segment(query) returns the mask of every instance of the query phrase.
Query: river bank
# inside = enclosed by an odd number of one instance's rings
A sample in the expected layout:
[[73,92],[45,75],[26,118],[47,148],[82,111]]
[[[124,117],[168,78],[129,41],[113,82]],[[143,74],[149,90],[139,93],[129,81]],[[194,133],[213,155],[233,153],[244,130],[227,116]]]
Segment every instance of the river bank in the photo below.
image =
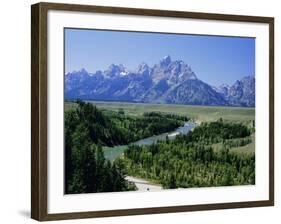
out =
[[[186,122],[183,126],[179,127],[173,131],[171,132],[161,134],[142,139],[131,144],[133,144],[141,146],[146,145],[150,145],[158,141],[163,141],[167,139],[167,138],[170,140],[175,139],[177,135],[182,134],[186,134],[194,129],[197,125],[196,123],[192,122]],[[130,182],[134,183],[138,190],[136,191],[158,191],[163,189],[161,185],[154,184],[144,179],[131,176],[126,176],[126,180]],[[105,158],[110,160],[111,161],[112,161],[121,156],[126,148],[129,146],[127,145],[123,145],[121,146],[107,147],[103,147]]]
[[[179,127],[173,131],[172,132],[164,133],[139,140],[133,143],[131,143],[139,146],[146,145],[150,145],[156,142],[157,141],[164,141],[167,137],[170,141],[171,140],[175,139],[177,135],[182,134],[186,134],[190,131],[194,129],[197,125],[197,123],[191,122],[186,122],[183,126]],[[121,146],[107,147],[103,147],[104,154],[106,159],[112,161],[122,155],[124,151],[128,146],[129,145],[119,145]]]

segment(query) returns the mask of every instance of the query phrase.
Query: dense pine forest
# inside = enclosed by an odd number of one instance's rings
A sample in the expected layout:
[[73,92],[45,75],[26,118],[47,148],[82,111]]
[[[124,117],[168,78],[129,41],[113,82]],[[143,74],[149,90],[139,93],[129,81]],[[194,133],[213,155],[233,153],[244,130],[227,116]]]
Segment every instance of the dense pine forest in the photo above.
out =
[[[223,119],[213,122],[202,123],[191,131],[184,135],[179,135],[173,140],[167,138],[163,141],[158,141],[151,145],[138,146],[133,143],[141,139],[159,134],[173,131],[189,121],[189,117],[172,114],[168,114],[157,112],[146,112],[136,116],[126,114],[121,108],[117,111],[99,109],[91,103],[77,101],[74,108],[65,111],[65,194],[124,191],[137,190],[136,184],[126,180],[127,175],[143,178],[158,184],[167,189],[179,188],[238,185],[255,184],[255,154],[245,154],[233,153],[230,149],[247,145],[252,142],[251,136],[254,132],[254,124],[251,128],[241,123],[224,121]],[[105,158],[103,148],[104,146],[111,147],[120,145],[128,145],[123,154],[117,159],[110,161]]]
[[[165,188],[169,189],[176,188],[203,187],[214,186],[223,186],[240,185],[255,184],[255,155],[241,155],[230,152],[230,147],[237,146],[241,146],[250,143],[250,138],[251,130],[242,124],[224,123],[222,119],[216,122],[204,123],[197,127],[186,135],[180,135],[173,141],[168,140],[147,146],[142,146],[130,145],[125,152],[125,160],[127,164],[127,168],[130,175],[145,178],[161,184]],[[212,144],[221,143],[221,150],[214,151]]]
[[110,111],[104,112],[98,109],[90,103],[86,103],[81,101],[77,101],[77,108],[65,112],[65,190],[66,194],[75,193],[106,192],[118,191],[135,190],[135,186],[125,180],[124,168],[120,162],[116,161],[112,163],[105,159],[102,148],[102,146],[112,146],[126,144],[136,141],[143,138],[171,131],[182,125],[188,118],[176,115],[166,115],[159,113],[146,113],[138,117],[128,116],[121,110],[117,112]]

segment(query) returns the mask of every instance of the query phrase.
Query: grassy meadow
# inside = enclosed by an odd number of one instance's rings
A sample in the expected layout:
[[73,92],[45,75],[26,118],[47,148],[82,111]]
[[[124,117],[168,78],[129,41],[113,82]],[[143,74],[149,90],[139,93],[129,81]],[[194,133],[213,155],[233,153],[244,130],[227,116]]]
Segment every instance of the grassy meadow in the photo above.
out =
[[[250,122],[255,119],[255,108],[230,107],[206,106],[177,105],[167,104],[154,104],[138,103],[116,102],[94,101],[89,101],[98,107],[99,109],[117,111],[123,109],[126,114],[131,115],[137,116],[142,114],[146,112],[159,112],[176,114],[189,117],[198,122],[204,122],[215,121],[221,118],[228,121],[241,122]],[[75,107],[75,103],[71,102],[65,102],[65,109],[67,110]]]

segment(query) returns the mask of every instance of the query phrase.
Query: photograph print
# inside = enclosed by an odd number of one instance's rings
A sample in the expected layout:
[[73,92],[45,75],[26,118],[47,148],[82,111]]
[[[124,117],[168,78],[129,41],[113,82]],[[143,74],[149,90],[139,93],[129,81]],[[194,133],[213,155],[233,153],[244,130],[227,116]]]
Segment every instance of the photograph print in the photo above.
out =
[[145,192],[207,187],[223,187],[247,185],[255,185],[255,38],[247,37],[221,36],[125,31],[88,29],[64,28],[64,173],[64,194],[139,191]]

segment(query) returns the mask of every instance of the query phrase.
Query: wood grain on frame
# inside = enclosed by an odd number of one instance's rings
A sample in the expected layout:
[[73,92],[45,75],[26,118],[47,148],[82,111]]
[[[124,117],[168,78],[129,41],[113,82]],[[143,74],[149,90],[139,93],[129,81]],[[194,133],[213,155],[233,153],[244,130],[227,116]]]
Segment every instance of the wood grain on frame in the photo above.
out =
[[[126,8],[82,5],[47,3],[39,3],[31,6],[31,29],[32,27],[31,38],[32,39],[31,48],[31,129],[31,217],[39,221],[67,219],[76,219],[98,217],[118,216],[148,214],[179,212],[235,208],[249,207],[270,206],[274,205],[274,18],[266,17],[231,15],[176,11],[153,10],[149,9]],[[269,137],[270,141],[269,146],[269,200],[259,201],[195,205],[149,208],[131,209],[100,211],[79,212],[71,213],[48,214],[47,189],[47,87],[47,14],[48,10],[63,10],[68,11],[91,12],[152,16],[217,20],[246,22],[265,23],[269,24],[269,59],[270,99],[269,112],[270,116],[269,123]]]

